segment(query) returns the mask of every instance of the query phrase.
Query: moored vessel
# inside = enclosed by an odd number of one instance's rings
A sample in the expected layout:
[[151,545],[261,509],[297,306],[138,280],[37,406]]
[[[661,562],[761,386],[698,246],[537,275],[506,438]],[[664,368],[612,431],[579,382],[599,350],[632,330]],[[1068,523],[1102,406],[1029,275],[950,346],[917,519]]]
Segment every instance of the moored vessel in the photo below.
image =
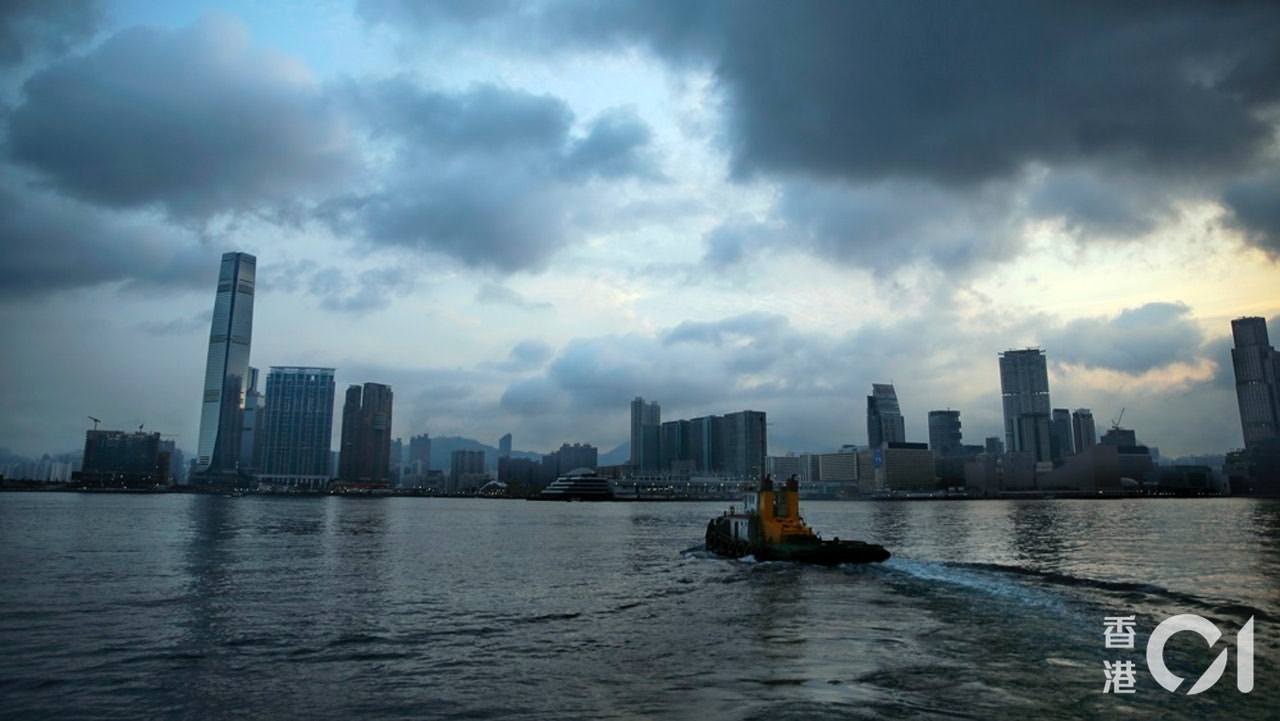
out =
[[823,539],[803,521],[799,513],[798,482],[794,474],[786,483],[781,494],[777,493],[771,476],[766,476],[755,493],[746,497],[741,511],[731,507],[727,512],[708,521],[705,537],[706,550],[718,555],[735,558],[751,556],[760,561],[788,561],[826,565],[880,562],[887,560],[892,554],[882,546],[855,540]]
[[611,501],[616,499],[610,479],[598,475],[589,468],[576,469],[557,479],[536,495],[529,497],[529,500],[594,501]]

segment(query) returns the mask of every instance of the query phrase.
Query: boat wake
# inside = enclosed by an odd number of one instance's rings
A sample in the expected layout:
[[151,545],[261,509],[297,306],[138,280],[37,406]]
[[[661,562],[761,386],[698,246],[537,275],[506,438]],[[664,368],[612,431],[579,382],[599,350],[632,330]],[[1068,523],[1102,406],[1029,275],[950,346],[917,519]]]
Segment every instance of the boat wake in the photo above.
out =
[[[1129,609],[1158,616],[1173,613],[1195,613],[1213,618],[1245,619],[1253,615],[1258,621],[1269,621],[1273,617],[1266,610],[1249,606],[1234,599],[1205,597],[1142,581],[1098,579],[1059,572],[988,563],[970,563],[894,558],[884,564],[881,572],[888,581],[905,580],[911,584],[935,588],[939,585],[998,598],[1005,598],[1027,606],[1061,610],[1080,604],[1103,609]],[[869,569],[849,569],[863,572]]]

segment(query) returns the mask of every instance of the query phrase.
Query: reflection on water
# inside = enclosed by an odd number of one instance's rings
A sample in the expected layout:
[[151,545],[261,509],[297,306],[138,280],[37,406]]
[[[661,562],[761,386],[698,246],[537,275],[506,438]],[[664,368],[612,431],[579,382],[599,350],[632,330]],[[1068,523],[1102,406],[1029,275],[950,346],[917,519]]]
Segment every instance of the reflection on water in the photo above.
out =
[[[1280,701],[1276,670],[1280,644],[1268,630],[1280,613],[1280,503],[1243,500],[1039,501],[804,503],[805,519],[825,535],[884,543],[895,555],[887,564],[832,569],[729,561],[690,551],[719,505],[691,503],[553,504],[474,500],[9,494],[0,500],[0,717],[631,718],[1112,717],[1140,718],[1269,717]],[[1250,697],[1224,692],[1193,700],[1148,688],[1123,702],[1101,694],[1101,617],[1116,610],[1138,614],[1144,632],[1173,613],[1200,613],[1227,629],[1257,615],[1258,689]],[[1197,669],[1199,648],[1178,650]]]

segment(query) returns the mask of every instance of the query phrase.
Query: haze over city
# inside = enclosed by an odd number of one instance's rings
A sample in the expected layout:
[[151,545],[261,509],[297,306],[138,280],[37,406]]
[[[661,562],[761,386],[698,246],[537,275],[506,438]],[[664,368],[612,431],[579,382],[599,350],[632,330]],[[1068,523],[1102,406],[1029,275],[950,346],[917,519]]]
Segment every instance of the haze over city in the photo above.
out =
[[468,436],[490,443],[510,432],[518,449],[543,450],[582,440],[608,450],[628,440],[630,399],[660,401],[664,419],[758,409],[769,415],[769,453],[823,451],[866,440],[865,399],[873,383],[894,383],[910,440],[925,441],[928,410],[960,409],[967,443],[1002,434],[998,353],[1013,348],[1045,349],[1054,408],[1092,408],[1100,429],[1117,416],[1166,456],[1221,452],[1243,445],[1230,359],[1232,318],[1261,315],[1280,334],[1280,7],[1270,3],[1120,6],[1087,3],[841,4],[656,2],[435,3],[386,1],[285,4],[226,2],[8,4],[0,13],[0,317],[5,337],[0,446],[27,457],[78,449],[93,415],[110,428],[160,430],[194,453],[212,305],[221,253],[238,250],[258,256],[251,364],[336,367],[338,386],[375,380],[395,389],[394,435]]

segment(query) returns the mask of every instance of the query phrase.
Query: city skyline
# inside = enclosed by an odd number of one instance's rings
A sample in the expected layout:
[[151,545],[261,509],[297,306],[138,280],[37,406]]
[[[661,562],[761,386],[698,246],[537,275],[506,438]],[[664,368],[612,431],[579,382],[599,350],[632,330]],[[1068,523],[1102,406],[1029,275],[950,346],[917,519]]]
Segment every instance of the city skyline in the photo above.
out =
[[374,0],[303,6],[185,0],[161,4],[118,1],[6,6],[0,27],[13,43],[0,61],[0,251],[4,367],[17,381],[0,389],[0,447],[27,457],[78,450],[90,415],[112,427],[161,429],[191,458],[199,454],[202,381],[219,259],[228,250],[257,256],[252,364],[333,367],[338,388],[376,378],[395,389],[398,435],[497,439],[510,432],[520,448],[549,449],[573,441],[614,449],[630,436],[625,405],[637,396],[661,400],[663,416],[684,419],[741,407],[768,412],[770,453],[821,451],[864,440],[866,384],[893,380],[910,441],[927,440],[929,409],[961,410],[968,442],[1004,434],[996,355],[1007,348],[1044,348],[1057,409],[1091,408],[1103,429],[1119,416],[1166,456],[1221,452],[1244,446],[1233,374],[1231,320],[1257,316],[1280,328],[1280,230],[1271,209],[1280,190],[1275,49],[1280,7],[1188,2],[1174,7],[1035,3],[984,13],[968,7],[841,3],[806,12],[803,3],[608,2],[584,17],[572,2],[472,7]]

